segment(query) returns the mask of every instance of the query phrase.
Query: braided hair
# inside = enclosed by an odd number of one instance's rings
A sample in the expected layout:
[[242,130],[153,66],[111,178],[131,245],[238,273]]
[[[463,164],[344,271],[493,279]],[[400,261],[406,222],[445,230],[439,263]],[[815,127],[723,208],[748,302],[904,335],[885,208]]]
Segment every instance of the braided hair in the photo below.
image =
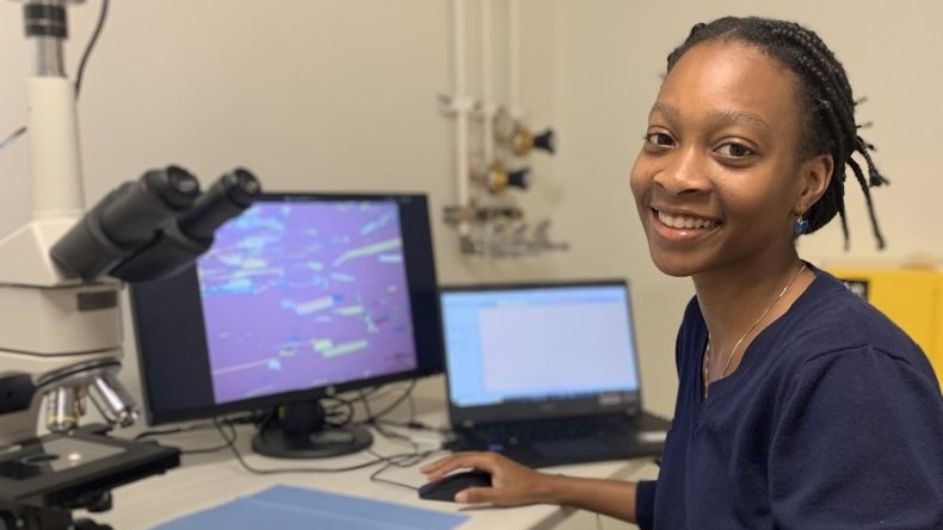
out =
[[[805,108],[805,135],[801,142],[803,154],[809,156],[830,154],[834,163],[833,177],[822,197],[807,210],[808,234],[828,223],[837,213],[840,217],[846,248],[850,242],[844,200],[845,168],[850,167],[864,194],[872,227],[878,248],[884,249],[885,243],[875,215],[870,189],[888,183],[875,166],[869,153],[875,147],[860,137],[854,115],[856,104],[844,68],[831,51],[816,33],[796,23],[756,17],[724,17],[708,23],[696,23],[685,41],[668,55],[667,68],[669,73],[687,51],[698,44],[717,39],[737,40],[757,47],[789,68],[797,75],[799,82],[798,92]],[[853,153],[859,154],[866,165],[868,173],[866,177],[859,162],[852,158]]]

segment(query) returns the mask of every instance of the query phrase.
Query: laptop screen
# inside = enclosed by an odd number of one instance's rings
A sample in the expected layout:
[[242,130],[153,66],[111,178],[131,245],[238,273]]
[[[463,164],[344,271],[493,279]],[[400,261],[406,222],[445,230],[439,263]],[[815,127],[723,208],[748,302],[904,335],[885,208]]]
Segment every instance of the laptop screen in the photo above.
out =
[[623,282],[608,282],[603,284],[589,284],[495,287],[463,287],[443,290],[441,295],[450,399],[452,407],[479,407],[522,402],[594,398],[610,395],[616,398],[639,390],[635,345],[627,284]]

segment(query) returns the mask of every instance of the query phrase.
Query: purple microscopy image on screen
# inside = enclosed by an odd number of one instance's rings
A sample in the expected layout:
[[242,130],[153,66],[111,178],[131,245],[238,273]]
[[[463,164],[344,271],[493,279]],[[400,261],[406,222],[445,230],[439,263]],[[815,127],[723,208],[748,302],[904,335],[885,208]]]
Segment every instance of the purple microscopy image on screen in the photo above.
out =
[[197,262],[215,400],[221,403],[409,371],[417,365],[397,203],[393,202],[324,202],[260,202],[217,231],[213,248]]

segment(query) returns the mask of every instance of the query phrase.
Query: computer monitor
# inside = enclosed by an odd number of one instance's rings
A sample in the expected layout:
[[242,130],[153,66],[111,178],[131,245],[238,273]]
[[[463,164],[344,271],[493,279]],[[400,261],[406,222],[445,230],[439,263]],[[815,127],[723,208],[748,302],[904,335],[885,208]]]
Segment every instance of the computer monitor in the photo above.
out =
[[248,211],[219,228],[212,247],[191,268],[172,278],[133,285],[131,297],[146,412],[149,425],[210,417],[242,411],[279,410],[259,430],[252,442],[255,451],[271,456],[295,458],[331,456],[356,451],[371,444],[370,432],[361,427],[327,428],[320,399],[341,392],[442,372],[442,333],[427,202],[425,195],[324,194],[263,194]]

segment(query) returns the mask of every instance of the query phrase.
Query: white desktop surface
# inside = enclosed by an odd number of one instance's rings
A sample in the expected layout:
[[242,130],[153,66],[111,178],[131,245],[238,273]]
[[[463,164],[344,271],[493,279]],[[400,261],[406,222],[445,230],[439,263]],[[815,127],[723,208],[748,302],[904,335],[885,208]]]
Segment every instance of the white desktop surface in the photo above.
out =
[[[536,505],[512,508],[472,507],[443,502],[420,500],[416,491],[390,484],[370,481],[369,476],[379,468],[379,464],[365,469],[336,473],[288,473],[272,475],[254,475],[242,468],[229,449],[209,454],[185,456],[182,466],[166,473],[121,487],[113,491],[114,507],[109,512],[91,515],[98,522],[106,523],[118,530],[144,530],[194,512],[213,507],[241,496],[252,494],[275,485],[291,485],[397,503],[414,507],[440,511],[466,513],[472,517],[458,528],[462,530],[529,529],[553,528],[578,510],[552,505]],[[248,463],[257,468],[310,467],[345,467],[376,458],[367,452],[324,460],[279,460],[255,455],[249,448],[252,429],[244,426],[239,428],[238,447]],[[545,468],[541,471],[586,477],[623,479],[633,475],[651,460],[640,459]],[[218,445],[223,442],[215,430],[205,430],[159,438],[164,445],[174,445],[183,449],[196,449]],[[391,467],[382,474],[383,478],[418,486],[426,482],[417,465],[406,469]],[[385,455],[412,451],[407,445],[374,433],[373,451]],[[434,425],[443,424],[444,416],[435,414],[421,418]],[[435,434],[414,431],[415,438],[433,441]],[[443,456],[444,452],[428,457],[427,462]],[[428,443],[423,443],[422,448],[433,447]]]

